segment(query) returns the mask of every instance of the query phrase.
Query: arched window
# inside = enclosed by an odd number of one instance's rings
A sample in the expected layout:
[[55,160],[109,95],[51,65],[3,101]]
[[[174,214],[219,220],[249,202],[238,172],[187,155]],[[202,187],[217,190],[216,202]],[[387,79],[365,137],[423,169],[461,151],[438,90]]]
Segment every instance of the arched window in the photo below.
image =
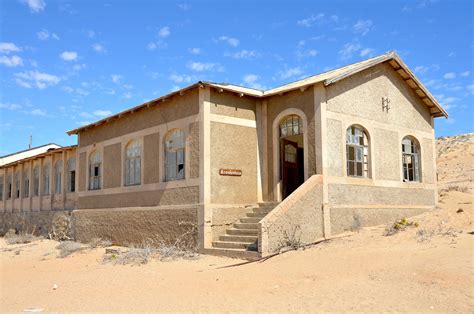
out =
[[19,198],[20,197],[20,193],[21,179],[20,173],[18,170],[15,174],[15,198]]
[[185,136],[183,131],[179,129],[176,129],[169,132],[165,137],[164,148],[165,146],[165,181],[170,181],[175,180],[184,179],[185,175]]
[[141,147],[138,141],[133,140],[126,146],[125,171],[125,186],[134,185],[139,185],[141,182]]
[[407,182],[420,182],[420,150],[419,145],[417,140],[411,137],[405,137],[402,141],[402,152],[403,174],[403,180]]
[[7,177],[7,199],[11,199],[12,197],[12,188],[13,190],[12,181],[12,176],[10,173]]
[[56,194],[60,194],[62,189],[61,187],[62,185],[62,167],[63,165],[62,160],[58,160],[55,164],[55,192]]
[[29,171],[27,170],[26,169],[23,173],[23,179],[24,177],[23,184],[23,197],[25,198],[29,197],[29,190],[30,186]]
[[39,166],[35,166],[33,170],[33,196],[39,196],[39,179],[40,175],[39,170]]
[[101,157],[99,153],[100,152],[95,151],[90,155],[89,160],[89,190],[96,190],[101,189],[101,172],[102,174],[101,165]]
[[353,125],[348,128],[346,132],[346,149],[347,171],[347,176],[362,177],[369,177],[369,144],[368,137],[366,131],[362,127]]
[[75,176],[76,172],[75,159],[76,158],[72,157],[68,159],[67,164],[67,192],[75,192]]
[[49,195],[50,193],[50,166],[48,162],[47,164],[43,166],[43,191],[42,195]]
[[292,114],[287,116],[281,120],[280,125],[280,137],[285,137],[294,135],[298,135],[303,133],[303,123],[301,118],[297,115]]

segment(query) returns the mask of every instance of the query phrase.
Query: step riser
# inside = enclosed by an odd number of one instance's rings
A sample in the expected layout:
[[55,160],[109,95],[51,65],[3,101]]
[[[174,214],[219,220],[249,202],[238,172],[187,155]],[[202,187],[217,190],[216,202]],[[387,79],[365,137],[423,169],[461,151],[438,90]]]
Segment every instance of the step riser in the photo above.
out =
[[242,218],[241,217],[240,222],[245,223],[257,223],[263,218],[255,217],[249,217],[245,218]]
[[206,254],[218,256],[226,256],[232,258],[237,258],[249,260],[256,260],[260,259],[260,254],[257,252],[253,251],[237,250],[233,250],[218,248],[213,248],[209,249],[205,249],[201,251],[203,252],[201,253]]
[[220,236],[219,239],[221,241],[238,242],[255,243],[258,239],[258,237],[256,236],[251,236],[245,235],[247,236],[229,235],[223,235],[225,236]]
[[270,210],[266,209],[258,208],[253,208],[253,212],[256,213],[260,213],[269,214],[267,213],[271,212],[271,208]]
[[259,226],[258,223],[237,223],[233,225],[234,228],[239,229],[254,229],[258,230]]
[[213,247],[220,248],[239,249],[241,249],[245,250],[250,246],[253,244],[251,243],[231,242],[218,242],[214,241],[213,243]]
[[228,229],[227,231],[226,229],[226,234],[231,235],[243,235],[241,236],[247,235],[247,236],[251,235],[258,236],[258,229]]
[[262,218],[266,216],[268,214],[264,213],[257,213],[253,212],[251,213],[247,213],[246,216],[249,217],[255,217]]

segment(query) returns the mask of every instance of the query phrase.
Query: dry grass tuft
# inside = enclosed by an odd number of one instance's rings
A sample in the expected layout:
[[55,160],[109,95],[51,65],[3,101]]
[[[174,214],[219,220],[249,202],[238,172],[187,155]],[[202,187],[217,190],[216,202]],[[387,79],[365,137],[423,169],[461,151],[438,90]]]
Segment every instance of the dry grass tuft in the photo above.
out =
[[387,227],[384,233],[385,236],[391,236],[398,233],[398,232],[406,230],[409,227],[417,227],[419,226],[418,222],[410,221],[406,218],[402,218],[391,225],[392,226]]
[[9,230],[5,235],[5,239],[7,244],[11,245],[18,244],[24,244],[29,243],[43,239],[43,238],[39,236],[35,236],[34,234],[30,233],[22,233],[16,234],[14,230]]
[[112,246],[112,241],[111,241],[107,239],[96,238],[92,238],[88,245],[91,248],[104,248]]
[[71,241],[63,241],[56,247],[59,251],[60,249],[59,257],[62,258],[66,257],[76,252],[86,249],[88,247],[83,244],[77,242]]

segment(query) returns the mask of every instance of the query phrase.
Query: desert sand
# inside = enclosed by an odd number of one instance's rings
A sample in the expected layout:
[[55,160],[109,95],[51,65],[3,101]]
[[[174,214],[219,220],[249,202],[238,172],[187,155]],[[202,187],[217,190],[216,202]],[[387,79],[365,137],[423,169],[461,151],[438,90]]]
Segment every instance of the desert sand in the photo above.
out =
[[[89,249],[58,259],[57,241],[44,240],[18,245],[7,245],[4,239],[0,239],[0,309],[4,312],[21,312],[25,309],[34,307],[45,312],[63,312],[94,311],[98,312],[179,311],[219,312],[228,311],[316,312],[323,311],[358,311],[463,312],[468,313],[474,310],[473,208],[472,179],[472,134],[468,140],[454,146],[439,155],[440,176],[445,180],[438,207],[434,210],[408,219],[418,223],[418,227],[412,226],[391,236],[384,236],[386,225],[365,228],[308,248],[287,252],[263,261],[242,264],[242,260],[202,255],[194,260],[153,261],[141,266],[102,264],[104,248]],[[457,167],[451,170],[442,167]]]

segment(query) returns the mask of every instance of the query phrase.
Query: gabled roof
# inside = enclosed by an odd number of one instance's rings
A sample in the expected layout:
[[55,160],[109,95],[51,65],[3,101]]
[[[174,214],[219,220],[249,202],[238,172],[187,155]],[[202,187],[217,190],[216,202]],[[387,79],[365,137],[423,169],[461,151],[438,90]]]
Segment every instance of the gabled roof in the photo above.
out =
[[[14,160],[2,165],[0,165],[0,169],[9,167],[26,161],[33,160],[39,158],[43,158],[48,155],[54,154],[74,149],[78,146],[76,145],[66,146],[62,147],[58,145],[54,144],[56,147],[49,148],[49,149],[41,153],[30,156],[26,156],[20,159]],[[42,147],[47,146],[45,145],[44,145],[40,147]],[[47,145],[51,145],[52,144],[47,144]]]
[[387,62],[400,74],[403,79],[415,92],[430,110],[432,116],[437,117],[448,117],[448,114],[435,98],[394,51],[391,51],[384,54],[362,61],[312,76],[293,82],[271,89],[264,91],[231,84],[200,81],[184,88],[148,102],[95,122],[67,132],[69,135],[76,134],[85,129],[100,125],[111,120],[144,108],[148,108],[159,101],[173,96],[177,94],[182,94],[187,90],[200,86],[209,86],[222,91],[228,91],[237,93],[242,96],[246,95],[252,97],[261,98],[284,93],[316,84],[322,82],[326,87],[341,80],[378,64]]

